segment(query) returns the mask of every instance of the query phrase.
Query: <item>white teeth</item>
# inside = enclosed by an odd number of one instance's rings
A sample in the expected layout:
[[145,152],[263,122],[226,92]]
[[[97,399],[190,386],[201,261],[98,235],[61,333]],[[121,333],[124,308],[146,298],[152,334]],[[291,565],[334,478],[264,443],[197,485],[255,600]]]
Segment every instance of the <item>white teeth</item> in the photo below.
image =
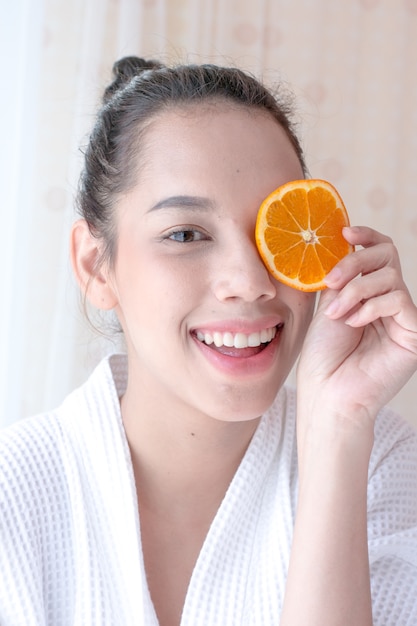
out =
[[251,333],[248,337],[248,346],[251,347],[256,347],[260,345],[260,334],[258,333]]
[[210,334],[206,333],[205,333],[203,337],[202,341],[208,345],[211,345],[213,342],[213,338]]
[[213,336],[213,340],[216,347],[221,347],[224,345],[223,342],[223,337],[221,333],[219,332],[215,332]]
[[269,341],[269,329],[262,329],[261,334],[261,343],[265,343]]
[[234,337],[234,342],[233,344],[235,348],[244,348],[248,347],[248,336],[243,333],[237,333]]
[[268,343],[276,336],[276,327],[265,329],[263,329],[259,332],[255,332],[248,335],[240,332],[234,334],[230,332],[221,333],[217,331],[213,333],[197,331],[196,335],[198,340],[208,345],[214,344],[217,347],[233,347],[238,349],[250,347],[258,347],[264,343]]

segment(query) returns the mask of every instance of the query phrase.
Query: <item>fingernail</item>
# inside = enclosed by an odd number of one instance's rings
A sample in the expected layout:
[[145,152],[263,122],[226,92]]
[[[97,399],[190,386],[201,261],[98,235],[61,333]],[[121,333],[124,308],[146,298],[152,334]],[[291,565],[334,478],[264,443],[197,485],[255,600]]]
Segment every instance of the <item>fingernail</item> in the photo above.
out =
[[327,284],[335,283],[336,282],[340,279],[341,275],[341,271],[338,267],[334,267],[324,279],[324,282]]
[[358,313],[354,313],[346,320],[345,321],[346,325],[354,327],[359,320],[359,315]]
[[330,316],[336,313],[339,308],[339,302],[337,299],[333,299],[327,307],[324,312],[326,315]]

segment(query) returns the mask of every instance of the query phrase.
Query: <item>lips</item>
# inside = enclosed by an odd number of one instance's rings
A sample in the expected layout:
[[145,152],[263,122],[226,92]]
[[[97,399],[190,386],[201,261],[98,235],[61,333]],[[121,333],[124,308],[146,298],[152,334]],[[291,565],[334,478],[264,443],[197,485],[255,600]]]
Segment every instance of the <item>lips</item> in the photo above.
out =
[[268,321],[248,323],[235,323],[213,324],[209,327],[202,327],[194,329],[192,333],[194,340],[202,355],[219,371],[227,375],[240,378],[257,376],[265,374],[272,367],[279,349],[281,332],[285,324],[271,317]]
[[274,326],[270,326],[251,332],[233,332],[229,330],[208,330],[198,329],[193,333],[199,344],[206,349],[208,348],[213,352],[226,357],[241,358],[245,359],[256,356],[266,348],[276,337],[283,326],[281,323]]

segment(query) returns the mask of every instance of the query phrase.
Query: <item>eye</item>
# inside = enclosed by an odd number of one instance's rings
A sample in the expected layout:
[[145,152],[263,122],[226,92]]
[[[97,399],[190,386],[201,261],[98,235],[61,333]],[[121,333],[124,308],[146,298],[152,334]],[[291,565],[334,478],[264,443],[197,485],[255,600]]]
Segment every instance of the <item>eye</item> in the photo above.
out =
[[166,239],[177,242],[182,243],[190,243],[194,242],[208,239],[208,235],[201,231],[193,228],[184,228],[184,227],[172,231],[166,235]]

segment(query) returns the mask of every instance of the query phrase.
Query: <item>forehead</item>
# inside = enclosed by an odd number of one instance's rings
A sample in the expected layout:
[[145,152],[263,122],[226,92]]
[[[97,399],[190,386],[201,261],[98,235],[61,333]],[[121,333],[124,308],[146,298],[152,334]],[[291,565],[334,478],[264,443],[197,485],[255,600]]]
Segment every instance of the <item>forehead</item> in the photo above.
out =
[[287,169],[296,170],[298,177],[303,177],[302,168],[295,150],[285,130],[269,113],[252,107],[239,106],[222,101],[218,102],[177,106],[162,112],[151,121],[142,136],[141,163],[142,174],[151,175],[162,171],[179,174],[183,171],[208,172],[229,172],[230,168],[238,170],[242,173],[257,171]]
[[208,133],[213,133],[212,141],[223,137],[225,140],[232,137],[233,133],[237,128],[239,137],[243,139],[254,132],[258,133],[261,127],[267,127],[273,129],[290,143],[291,143],[285,131],[271,113],[261,109],[238,104],[225,100],[204,101],[200,103],[188,102],[181,105],[176,104],[161,111],[149,122],[144,136],[145,144],[151,142],[157,138],[168,142],[179,135],[188,140],[193,136],[197,139],[199,133],[203,136]]

